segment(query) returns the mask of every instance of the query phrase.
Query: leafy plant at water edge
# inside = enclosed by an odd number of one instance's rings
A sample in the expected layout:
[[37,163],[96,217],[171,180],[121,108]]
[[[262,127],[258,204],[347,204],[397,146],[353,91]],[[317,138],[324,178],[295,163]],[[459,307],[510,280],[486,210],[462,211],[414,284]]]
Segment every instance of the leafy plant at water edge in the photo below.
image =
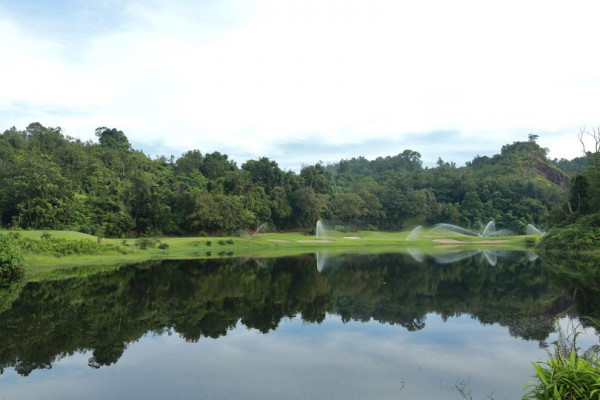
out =
[[532,363],[535,371],[537,382],[529,382],[525,387],[530,389],[523,398],[532,399],[600,399],[600,364],[596,345],[581,355],[579,353],[579,349],[576,345],[576,339],[580,332],[574,331],[572,341],[557,322],[559,338],[554,344],[554,352],[545,363]]
[[551,358],[544,364],[532,363],[536,372],[537,384],[532,383],[528,386],[532,389],[523,397],[526,399],[600,399],[600,368],[597,362],[588,361],[578,356],[576,352],[572,352],[568,359],[564,358]]
[[19,279],[23,276],[25,263],[23,255],[18,246],[16,239],[10,236],[0,235],[0,286],[5,286],[11,282]]

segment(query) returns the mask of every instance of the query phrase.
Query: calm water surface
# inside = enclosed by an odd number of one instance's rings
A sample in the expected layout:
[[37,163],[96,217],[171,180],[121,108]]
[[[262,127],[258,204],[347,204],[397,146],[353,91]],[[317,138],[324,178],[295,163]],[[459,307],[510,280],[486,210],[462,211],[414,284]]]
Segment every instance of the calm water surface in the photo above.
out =
[[[409,254],[328,256],[324,253],[295,258],[152,262],[91,276],[16,286],[0,291],[0,399],[424,399],[514,399],[523,396],[523,387],[534,372],[529,362],[546,359],[545,345],[556,339],[555,319],[560,317],[563,325],[583,315],[598,315],[600,300],[594,259],[538,258],[534,254],[498,252],[428,255],[413,251]],[[583,349],[599,342],[595,329],[582,327],[584,331],[578,343]]]

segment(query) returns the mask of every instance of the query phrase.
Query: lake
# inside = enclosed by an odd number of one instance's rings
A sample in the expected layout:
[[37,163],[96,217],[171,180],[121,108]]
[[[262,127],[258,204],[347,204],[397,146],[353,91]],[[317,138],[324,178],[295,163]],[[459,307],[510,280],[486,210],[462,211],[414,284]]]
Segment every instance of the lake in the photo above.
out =
[[582,332],[577,344],[584,349],[598,343],[597,332],[578,318],[599,313],[598,260],[587,257],[539,257],[533,253],[493,251],[425,254],[413,249],[407,254],[346,255],[310,254],[300,257],[172,261],[155,261],[86,276],[82,267],[79,277],[17,285],[0,291],[0,399],[425,399],[516,399],[524,394],[523,386],[533,375],[532,361],[544,360],[556,334],[557,318],[567,331],[575,323]]

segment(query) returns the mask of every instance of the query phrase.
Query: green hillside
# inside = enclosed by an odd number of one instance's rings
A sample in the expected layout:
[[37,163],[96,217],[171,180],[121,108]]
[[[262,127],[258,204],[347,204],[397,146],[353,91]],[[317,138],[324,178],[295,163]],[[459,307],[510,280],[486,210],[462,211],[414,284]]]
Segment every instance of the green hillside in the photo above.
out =
[[16,228],[40,230],[71,230],[99,237],[128,237],[170,235],[226,235],[255,230],[264,224],[277,231],[312,231],[318,218],[340,231],[409,229],[419,224],[451,223],[475,230],[482,229],[491,219],[500,227],[521,235],[529,223],[546,229],[550,209],[565,198],[569,177],[545,156],[547,151],[537,144],[535,135],[530,135],[529,140],[506,145],[493,157],[477,156],[463,167],[439,159],[436,167],[424,169],[419,152],[408,149],[399,154],[370,160],[360,157],[325,166],[321,164],[303,166],[299,173],[281,170],[276,162],[267,158],[246,161],[240,167],[225,154],[190,150],[177,158],[164,156],[152,159],[132,147],[123,131],[103,127],[96,130],[97,142],[84,142],[64,136],[61,129],[32,123],[25,130],[9,129],[0,135],[0,228]]

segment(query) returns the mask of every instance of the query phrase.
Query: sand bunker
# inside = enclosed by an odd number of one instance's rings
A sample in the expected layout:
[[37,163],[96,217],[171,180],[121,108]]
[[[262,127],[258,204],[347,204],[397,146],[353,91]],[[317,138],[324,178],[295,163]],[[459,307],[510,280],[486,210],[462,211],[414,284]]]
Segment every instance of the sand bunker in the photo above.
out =
[[477,243],[491,244],[498,243],[505,243],[509,241],[507,240],[486,240],[482,241],[478,241]]
[[433,247],[436,249],[446,249],[457,248],[465,246],[465,244],[449,244],[447,245],[441,245]]
[[270,239],[267,241],[272,242],[287,243],[291,242],[289,240],[281,239]]
[[299,243],[328,243],[333,242],[332,240],[298,240]]
[[434,239],[433,242],[438,243],[466,243],[466,242],[458,240],[452,239]]
[[352,237],[343,237],[343,239],[352,240],[359,240],[362,238],[354,236]]

